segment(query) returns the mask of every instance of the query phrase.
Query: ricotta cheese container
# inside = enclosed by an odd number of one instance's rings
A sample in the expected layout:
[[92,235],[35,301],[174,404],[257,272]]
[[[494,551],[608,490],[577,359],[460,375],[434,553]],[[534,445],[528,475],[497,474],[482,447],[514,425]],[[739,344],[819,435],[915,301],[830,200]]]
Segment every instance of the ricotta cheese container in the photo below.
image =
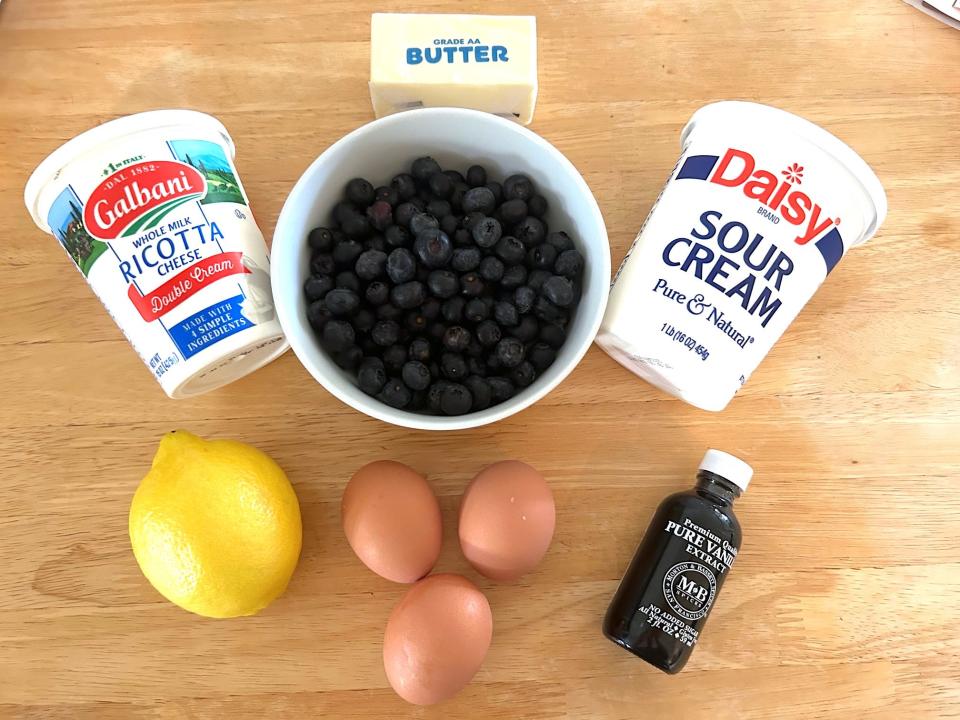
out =
[[197,395],[234,381],[280,356],[288,347],[273,309],[267,249],[234,165],[235,145],[223,125],[210,115],[188,110],[158,110],[120,118],[91,129],[61,146],[36,168],[25,187],[25,203],[35,223],[59,242],[167,394],[174,399]]
[[881,183],[870,167],[848,146],[823,129],[795,115],[760,104],[728,101],[707,105],[694,114],[681,135],[682,154],[613,281],[608,308],[596,342],[615,359],[643,379],[701,409],[723,410],[847,251],[872,237],[885,219],[888,204]]

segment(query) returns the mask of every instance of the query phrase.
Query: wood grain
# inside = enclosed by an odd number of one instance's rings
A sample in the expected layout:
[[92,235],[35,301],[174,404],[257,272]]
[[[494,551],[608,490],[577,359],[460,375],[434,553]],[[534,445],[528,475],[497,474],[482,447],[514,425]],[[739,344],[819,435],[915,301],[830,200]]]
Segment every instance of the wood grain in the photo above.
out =
[[[0,7],[0,269],[2,381],[0,463],[0,717],[5,718],[533,718],[960,718],[960,499],[957,494],[960,427],[960,298],[957,294],[960,166],[960,35],[895,0],[775,2],[612,0],[581,2],[490,0],[477,11],[538,15],[541,94],[533,127],[570,157],[590,183],[606,218],[615,263],[622,257],[676,158],[679,130],[694,109],[717,98],[758,99],[801,114],[840,134],[873,164],[889,192],[890,216],[878,237],[845,259],[725,413],[700,412],[647,387],[595,348],[563,385],[535,407],[494,427],[443,435],[397,429],[360,416],[323,392],[290,354],[252,376],[200,399],[167,401],[55,242],[32,225],[21,200],[25,178],[43,156],[77,132],[121,114],[159,107],[196,107],[221,117],[238,141],[238,164],[262,228],[269,236],[284,197],[307,164],[331,142],[372,117],[366,87],[370,12],[414,9],[398,0],[301,2],[290,0],[5,0]],[[482,583],[495,612],[495,637],[490,656],[471,687],[436,709],[411,709],[389,691],[379,659],[384,621],[403,589],[373,576],[352,556],[338,525],[339,491],[354,469],[373,458],[395,458],[424,471],[442,499],[448,540],[438,568],[477,578],[455,548],[455,512],[464,484],[486,462],[519,457],[542,469],[557,494],[559,530],[542,568],[513,587]],[[127,506],[163,432],[174,427],[248,441],[271,453],[288,472],[301,498],[306,532],[302,560],[287,594],[257,618],[204,621],[166,604],[139,574],[126,538]],[[739,506],[747,543],[687,671],[664,677],[601,638],[599,618],[657,502],[688,482],[708,445],[739,453],[756,467],[756,481]],[[416,4],[420,11],[463,10],[462,4],[438,0]]]

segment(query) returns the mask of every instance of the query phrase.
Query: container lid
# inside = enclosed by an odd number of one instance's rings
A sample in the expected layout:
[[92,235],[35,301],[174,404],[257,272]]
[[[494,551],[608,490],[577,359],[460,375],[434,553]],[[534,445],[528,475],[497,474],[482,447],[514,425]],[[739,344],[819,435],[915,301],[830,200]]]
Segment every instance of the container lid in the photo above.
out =
[[861,244],[870,238],[884,222],[888,207],[886,195],[880,180],[867,162],[863,160],[857,152],[837,137],[821,127],[799,116],[771,106],[746,101],[722,101],[709,104],[696,111],[690,119],[681,134],[681,144],[685,146],[687,138],[696,123],[708,123],[731,127],[747,127],[753,132],[768,132],[777,126],[794,133],[833,157],[850,172],[874,207],[875,217],[854,245]]
[[714,449],[709,449],[704,456],[699,466],[699,470],[706,470],[727,480],[736,486],[742,491],[746,491],[753,474],[753,469],[744,461],[728,453]]
[[47,208],[42,208],[39,201],[42,192],[49,182],[57,177],[63,168],[79,156],[102,144],[110,142],[122,137],[146,130],[153,130],[171,126],[196,125],[204,126],[208,131],[220,134],[232,157],[235,156],[235,146],[228,132],[221,122],[212,116],[198,111],[183,109],[166,109],[143,112],[111,120],[82,133],[63,144],[44,159],[33,172],[27,182],[24,191],[24,202],[34,221],[44,232],[51,232],[45,219]]

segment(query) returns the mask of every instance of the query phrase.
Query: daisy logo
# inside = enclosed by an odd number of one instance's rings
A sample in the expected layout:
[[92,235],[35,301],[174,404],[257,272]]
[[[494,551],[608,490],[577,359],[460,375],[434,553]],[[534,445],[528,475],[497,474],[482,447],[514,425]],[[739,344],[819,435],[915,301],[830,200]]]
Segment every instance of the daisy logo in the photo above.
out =
[[803,172],[804,168],[796,163],[794,163],[781,172],[788,182],[796,184],[801,184],[802,182]]

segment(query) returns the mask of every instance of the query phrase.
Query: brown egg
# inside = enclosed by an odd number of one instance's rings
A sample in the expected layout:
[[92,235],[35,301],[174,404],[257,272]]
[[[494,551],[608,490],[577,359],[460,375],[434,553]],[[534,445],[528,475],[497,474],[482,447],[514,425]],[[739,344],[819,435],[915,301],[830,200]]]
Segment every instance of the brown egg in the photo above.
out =
[[431,705],[450,698],[468,684],[481,666],[491,643],[493,624],[491,609],[483,593],[465,577],[452,574],[438,574],[426,578],[415,584],[404,596],[389,617],[384,637],[383,654],[384,669],[391,686],[405,700],[416,705]]
[[552,492],[540,472],[520,461],[504,461],[489,466],[477,475],[467,488],[462,499],[459,521],[459,536],[463,554],[478,572],[495,581],[512,581],[534,568],[542,559],[550,545],[555,527],[555,507]]
[[342,496],[341,517],[346,538],[359,559],[374,572],[389,580],[402,583],[412,583],[428,574],[436,562],[440,552],[442,535],[441,513],[437,499],[425,478],[406,465],[392,461],[377,461],[364,466],[349,481]]

